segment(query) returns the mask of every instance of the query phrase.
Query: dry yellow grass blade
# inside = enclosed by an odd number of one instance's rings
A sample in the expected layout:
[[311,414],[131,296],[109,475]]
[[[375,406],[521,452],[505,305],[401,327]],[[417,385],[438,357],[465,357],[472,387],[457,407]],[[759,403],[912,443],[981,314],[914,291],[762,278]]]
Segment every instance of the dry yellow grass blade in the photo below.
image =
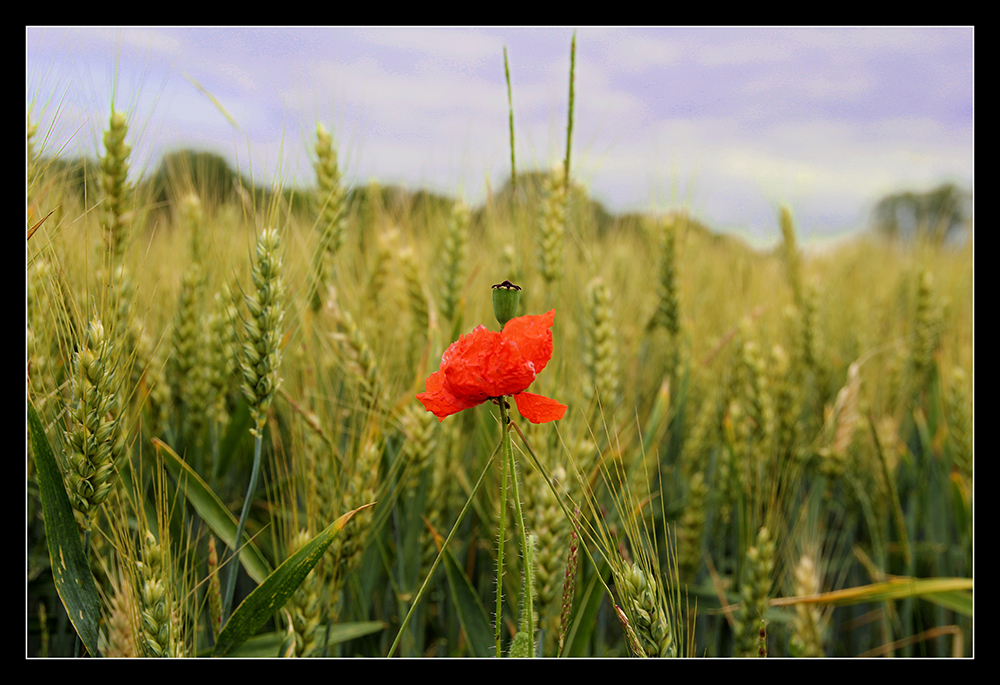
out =
[[41,219],[30,228],[29,228],[27,232],[27,236],[26,240],[30,240],[34,234],[37,230],[42,224],[47,219],[56,211],[53,208],[46,216]]
[[[770,606],[787,606],[797,604],[826,604],[840,606],[868,602],[891,601],[908,597],[921,596],[933,601],[939,599],[931,596],[972,591],[974,580],[965,578],[934,578],[922,579],[903,577],[895,577],[888,580],[869,585],[843,589],[809,596],[771,599]],[[965,609],[960,603],[946,600],[949,607],[964,613]],[[969,595],[968,612],[971,616],[971,595]]]
[[219,100],[190,75],[186,74],[183,76],[200,92],[205,95],[236,130],[240,130],[240,126],[231,114],[225,108]]
[[892,653],[896,650],[909,645],[947,635],[953,635],[952,647],[952,658],[959,658],[963,656],[964,634],[960,627],[955,625],[940,626],[926,630],[919,634],[910,636],[881,646],[858,655],[862,658],[881,656]]

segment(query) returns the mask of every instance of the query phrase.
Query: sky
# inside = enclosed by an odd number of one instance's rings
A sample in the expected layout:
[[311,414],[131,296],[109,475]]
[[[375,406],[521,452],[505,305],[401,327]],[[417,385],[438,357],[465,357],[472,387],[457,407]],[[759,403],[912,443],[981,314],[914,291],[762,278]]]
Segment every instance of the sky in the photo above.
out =
[[475,206],[510,175],[509,105],[503,64],[506,47],[511,79],[518,172],[551,167],[565,156],[569,99],[570,47],[575,30],[576,43],[571,170],[574,179],[610,211],[661,211],[682,207],[716,231],[738,234],[761,247],[779,241],[778,207],[791,206],[802,243],[822,243],[865,228],[872,206],[885,194],[907,190],[926,191],[945,181],[971,189],[974,182],[974,30],[970,27],[921,28],[387,27],[134,27],[26,27],[26,107],[47,152],[97,157],[112,104],[129,113],[134,170],[154,170],[164,152],[190,147],[219,153],[254,179],[308,188],[315,183],[311,149],[319,121],[333,133],[346,180],[352,185],[375,181],[452,195]]

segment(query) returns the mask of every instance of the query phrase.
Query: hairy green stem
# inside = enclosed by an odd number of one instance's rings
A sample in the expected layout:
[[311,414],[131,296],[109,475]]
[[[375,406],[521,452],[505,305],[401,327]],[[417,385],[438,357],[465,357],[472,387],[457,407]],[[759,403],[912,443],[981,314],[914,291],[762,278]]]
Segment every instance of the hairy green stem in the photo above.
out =
[[529,567],[533,560],[528,553],[528,538],[523,516],[517,482],[517,472],[511,446],[510,430],[508,425],[505,431],[510,462],[509,466],[511,473],[513,494],[515,506],[515,511],[521,544],[522,558],[524,564],[525,592],[523,611],[523,618],[529,632],[530,644],[534,647],[533,588],[533,584],[530,580],[530,574],[534,571]]
[[502,615],[502,589],[503,565],[506,525],[508,467],[512,460],[510,425],[505,397],[500,397],[499,401],[502,429],[502,477],[497,561],[496,588],[495,642],[497,659],[502,656],[501,637]]

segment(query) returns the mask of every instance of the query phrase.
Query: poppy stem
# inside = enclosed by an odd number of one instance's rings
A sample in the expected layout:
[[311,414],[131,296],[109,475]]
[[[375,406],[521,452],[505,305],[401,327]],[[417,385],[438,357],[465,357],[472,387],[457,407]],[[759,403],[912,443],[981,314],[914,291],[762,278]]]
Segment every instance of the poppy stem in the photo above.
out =
[[533,563],[533,555],[529,554],[529,542],[523,516],[518,487],[518,475],[513,455],[511,429],[512,422],[508,419],[505,429],[510,466],[516,520],[521,544],[522,562],[524,566],[524,595],[522,607],[522,630],[526,630],[530,639],[529,643],[533,653],[535,642],[535,626],[533,612],[533,583],[531,579],[534,569],[528,566]]
[[508,466],[512,459],[510,428],[505,398],[501,397],[499,403],[501,415],[502,442],[501,467],[502,471],[497,562],[496,585],[495,644],[496,649],[495,656],[499,659],[502,655],[501,627],[502,623],[502,597],[503,565],[506,525],[507,493],[507,482]]
[[[502,622],[502,586],[506,523],[508,479],[508,469],[510,474],[517,528],[519,532],[523,561],[526,565],[531,561],[528,552],[528,541],[518,489],[516,463],[513,456],[511,431],[512,423],[509,417],[509,405],[505,397],[500,397],[498,403],[501,414],[502,438],[501,442],[502,454],[502,483],[500,519],[500,528],[498,540],[497,593],[496,622],[495,626],[496,654],[498,658],[502,656],[501,626]],[[533,590],[530,578],[532,570],[526,566],[524,570],[525,578],[522,629],[528,631],[532,651],[534,646]]]

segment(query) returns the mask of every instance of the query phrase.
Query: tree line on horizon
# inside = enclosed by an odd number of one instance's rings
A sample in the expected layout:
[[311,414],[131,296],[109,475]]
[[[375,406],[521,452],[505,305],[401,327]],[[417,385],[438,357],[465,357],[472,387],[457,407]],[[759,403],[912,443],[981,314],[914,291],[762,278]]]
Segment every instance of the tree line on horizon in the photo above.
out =
[[[135,187],[153,211],[171,212],[176,199],[193,190],[208,204],[221,205],[238,200],[245,193],[255,206],[268,206],[278,194],[291,211],[306,213],[312,211],[312,194],[295,188],[270,188],[254,182],[232,167],[224,157],[213,152],[181,149],[164,155],[154,173],[143,177]],[[888,239],[909,242],[921,236],[938,245],[961,240],[971,231],[972,192],[949,181],[925,192],[908,190],[883,196],[870,212],[869,231]],[[404,212],[431,215],[449,212],[455,199],[429,190],[414,190],[392,185],[367,184],[353,187],[347,193],[348,206],[378,201],[383,207],[395,207]],[[87,158],[42,159],[40,166],[65,183],[81,200],[100,197],[98,162]],[[579,186],[574,186],[575,203],[594,225],[599,235],[614,229],[636,229],[644,216],[636,212],[613,214]],[[515,186],[509,177],[490,199],[498,203],[532,203],[541,195],[546,169],[518,173]],[[707,227],[695,222],[694,229],[714,233]]]

